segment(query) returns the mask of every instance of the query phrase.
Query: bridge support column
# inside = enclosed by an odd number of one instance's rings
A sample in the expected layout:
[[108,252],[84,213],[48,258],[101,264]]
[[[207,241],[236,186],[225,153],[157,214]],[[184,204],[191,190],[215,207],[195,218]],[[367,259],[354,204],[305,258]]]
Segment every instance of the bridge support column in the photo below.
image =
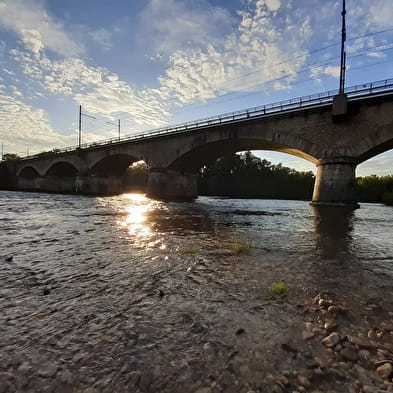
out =
[[197,196],[197,178],[196,174],[182,173],[165,169],[154,168],[150,170],[148,178],[148,195],[154,198],[169,200],[194,200]]
[[359,207],[356,200],[355,183],[355,174],[356,162],[351,158],[342,157],[344,158],[320,159],[317,165],[317,172],[312,201],[312,205],[346,206]]
[[80,174],[76,176],[74,184],[75,192],[79,194],[94,195],[112,195],[121,194],[124,188],[122,178],[118,176],[105,176],[83,175]]

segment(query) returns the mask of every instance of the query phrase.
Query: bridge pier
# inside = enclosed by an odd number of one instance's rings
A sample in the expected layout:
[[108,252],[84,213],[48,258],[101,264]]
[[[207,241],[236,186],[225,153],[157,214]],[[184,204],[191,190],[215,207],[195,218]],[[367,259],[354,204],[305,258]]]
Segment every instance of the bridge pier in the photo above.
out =
[[148,182],[148,195],[154,198],[169,200],[194,200],[197,196],[197,178],[196,174],[186,173],[182,173],[166,169],[153,168],[149,171]]
[[340,158],[320,159],[317,164],[317,172],[312,201],[312,205],[345,206],[359,207],[356,199],[355,184],[355,174],[356,164],[354,159],[345,157]]
[[122,193],[124,188],[123,185],[122,177],[112,176],[106,176],[84,175],[80,174],[76,176],[74,185],[76,193],[80,194],[103,195],[113,195]]

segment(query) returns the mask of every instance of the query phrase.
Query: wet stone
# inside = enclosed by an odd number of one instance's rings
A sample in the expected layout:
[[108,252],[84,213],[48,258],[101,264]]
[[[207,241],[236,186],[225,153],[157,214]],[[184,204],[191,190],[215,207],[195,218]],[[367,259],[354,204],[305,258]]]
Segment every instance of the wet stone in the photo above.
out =
[[376,371],[379,376],[384,379],[388,379],[393,373],[393,367],[390,363],[386,363],[378,367]]
[[49,377],[47,378],[53,377],[56,373],[58,369],[57,365],[53,364],[47,364],[38,370],[38,375],[42,376],[43,377]]
[[326,322],[324,325],[324,329],[325,329],[329,332],[330,332],[336,329],[337,328],[337,324],[333,322]]
[[360,350],[358,353],[359,359],[360,361],[367,362],[370,360],[370,356],[371,356],[370,352],[367,350]]
[[342,358],[348,361],[355,362],[358,360],[358,354],[355,350],[348,348],[343,348],[339,353]]
[[322,308],[327,308],[332,305],[332,301],[323,299],[321,299],[318,301],[318,305]]
[[328,348],[329,348],[333,347],[339,343],[340,339],[340,337],[338,333],[334,332],[322,340],[322,344]]
[[210,387],[204,387],[206,388],[201,388],[195,391],[194,393],[211,393],[212,391]]
[[369,348],[372,346],[370,342],[367,339],[359,337],[352,336],[348,335],[347,338],[348,342],[354,345],[365,348]]
[[308,331],[303,331],[302,336],[305,341],[306,339],[306,341],[311,339],[315,337],[315,333],[311,331],[312,332]]
[[307,388],[311,387],[311,383],[307,377],[303,375],[298,375],[297,380],[300,385],[306,388]]

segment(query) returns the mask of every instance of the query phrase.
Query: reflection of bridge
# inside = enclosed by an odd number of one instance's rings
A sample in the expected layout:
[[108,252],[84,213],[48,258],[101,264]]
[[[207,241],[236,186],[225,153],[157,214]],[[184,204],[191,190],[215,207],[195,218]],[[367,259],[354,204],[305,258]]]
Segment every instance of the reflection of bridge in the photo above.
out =
[[317,164],[317,172],[313,198],[314,203],[355,203],[354,186],[356,165],[380,153],[393,148],[393,79],[347,89],[347,109],[337,117],[332,109],[333,98],[338,92],[330,92],[291,100],[214,117],[119,139],[114,139],[94,144],[60,150],[56,153],[45,153],[19,160],[5,162],[2,166],[3,180],[7,177],[11,187],[17,189],[102,194],[122,192],[122,177],[129,165],[143,159],[150,167],[148,188],[150,195],[163,198],[192,198],[197,195],[196,174],[200,167],[213,161],[224,154],[247,150],[272,150],[296,155]]

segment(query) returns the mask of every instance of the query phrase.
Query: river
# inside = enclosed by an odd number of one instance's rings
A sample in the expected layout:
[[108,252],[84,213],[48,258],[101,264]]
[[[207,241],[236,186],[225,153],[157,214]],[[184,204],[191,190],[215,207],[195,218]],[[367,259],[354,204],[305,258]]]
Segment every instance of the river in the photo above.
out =
[[[393,333],[388,329],[393,320],[393,209],[379,204],[362,204],[360,209],[349,211],[339,208],[317,209],[302,201],[233,199],[200,197],[193,203],[162,202],[149,199],[140,194],[127,194],[111,197],[89,197],[0,191],[0,392],[193,392],[204,393],[227,392],[276,392],[309,391],[360,392],[362,386],[383,384],[369,365],[346,359],[341,347],[350,347],[345,335],[374,339],[370,333],[374,329],[384,354],[379,353],[376,346],[365,347],[374,361],[379,362],[393,354]],[[320,341],[331,331],[323,325],[333,320],[342,341],[334,349],[324,347]],[[321,299],[342,308],[329,314]]]

